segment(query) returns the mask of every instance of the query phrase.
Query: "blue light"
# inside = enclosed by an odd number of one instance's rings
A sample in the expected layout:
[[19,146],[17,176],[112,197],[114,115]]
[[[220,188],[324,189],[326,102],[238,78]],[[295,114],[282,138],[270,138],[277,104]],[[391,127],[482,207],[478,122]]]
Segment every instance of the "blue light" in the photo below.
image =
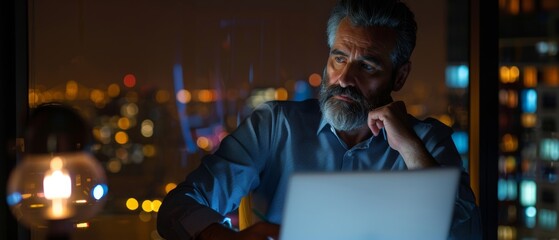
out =
[[552,161],[556,161],[559,160],[559,139],[554,139],[546,138],[541,140],[540,145],[540,157],[544,160]]
[[540,210],[539,219],[539,226],[544,229],[551,230],[552,230],[556,229],[557,223],[557,212],[553,210],[543,209]]
[[446,85],[450,88],[467,88],[469,84],[469,69],[467,65],[459,65],[455,66],[448,66],[445,72],[446,72]]
[[531,207],[526,208],[525,212],[526,216],[532,218],[536,216],[536,208],[531,206]]
[[464,131],[457,131],[452,134],[452,138],[455,144],[457,149],[460,154],[464,154],[468,152],[469,148],[469,142],[468,144],[469,139],[468,134]]
[[526,215],[525,221],[526,227],[530,228],[534,228],[536,224],[536,208],[534,207],[529,207],[525,209],[525,217]]
[[536,203],[537,188],[535,182],[530,180],[525,180],[521,182],[520,189],[521,193],[520,202],[523,206],[534,206]]
[[521,93],[521,99],[522,111],[525,113],[535,113],[537,109],[537,92],[533,89],[529,89],[527,90],[523,90]]
[[507,181],[504,179],[500,178],[498,181],[498,199],[499,201],[503,201],[507,199]]
[[[180,126],[181,126],[182,136],[186,145],[187,152],[192,153],[196,153],[197,149],[196,145],[192,137],[191,128],[191,123],[189,122],[189,118],[186,113],[187,113],[186,109],[187,107],[186,103],[182,103],[179,101],[175,101],[176,103]],[[173,66],[173,70],[174,88],[175,92],[185,89],[183,75],[182,65],[179,63]],[[183,159],[181,159],[182,165],[186,165],[186,161],[183,156]]]
[[93,188],[92,193],[93,197],[97,200],[99,200],[105,196],[108,191],[108,187],[106,185],[102,184],[98,184]]
[[517,184],[516,180],[512,179],[509,179],[507,182],[507,196],[508,200],[516,200],[517,198],[517,192],[518,192],[517,188]]
[[294,101],[302,101],[308,99],[312,97],[312,89],[308,83],[307,82],[307,81],[298,80],[295,85],[295,88]]
[[22,197],[20,193],[18,192],[14,192],[7,196],[7,203],[9,206],[13,206],[19,203],[22,199]]

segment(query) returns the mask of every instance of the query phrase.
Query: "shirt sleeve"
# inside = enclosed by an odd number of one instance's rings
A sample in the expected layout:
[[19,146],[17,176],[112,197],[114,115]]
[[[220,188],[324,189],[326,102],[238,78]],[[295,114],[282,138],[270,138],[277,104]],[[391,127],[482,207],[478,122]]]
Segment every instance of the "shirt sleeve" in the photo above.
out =
[[[450,232],[449,239],[481,239],[481,229],[479,208],[476,204],[475,197],[470,185],[470,178],[468,172],[463,168],[461,158],[452,139],[452,129],[441,123],[433,119],[427,119],[429,125],[417,126],[415,130],[425,143],[427,149],[441,166],[449,166],[461,168],[461,174],[459,182],[459,187],[456,194],[456,198]],[[429,130],[423,129],[419,130],[418,128],[425,128]]]
[[255,109],[251,115],[232,133],[222,140],[219,148],[215,153],[208,155],[202,159],[200,166],[188,175],[185,181],[180,184],[166,196],[158,214],[157,224],[158,232],[167,239],[193,239],[204,229],[213,223],[227,223],[225,215],[238,208],[241,199],[260,184],[259,174],[266,162],[271,143],[273,119],[273,106],[269,104],[263,104]]

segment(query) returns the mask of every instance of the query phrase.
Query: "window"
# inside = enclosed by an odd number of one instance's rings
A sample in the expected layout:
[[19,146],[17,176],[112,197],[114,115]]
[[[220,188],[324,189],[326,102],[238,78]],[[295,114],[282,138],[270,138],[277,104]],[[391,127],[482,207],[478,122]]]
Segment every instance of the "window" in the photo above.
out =
[[[105,169],[109,186],[109,198],[103,211],[88,223],[76,229],[75,234],[78,239],[160,239],[154,227],[158,209],[165,194],[176,186],[199,162],[202,156],[215,151],[223,137],[235,129],[237,125],[256,105],[268,100],[303,100],[317,95],[328,52],[324,27],[334,0],[242,1],[125,1],[108,2],[90,1],[30,1],[30,68],[29,103],[32,108],[42,103],[55,101],[67,103],[78,109],[90,122],[94,139],[93,151]],[[428,6],[409,1],[420,25],[417,46],[413,56],[413,71],[402,91],[394,96],[405,100],[410,113],[419,118],[433,117],[456,129],[454,139],[463,157],[464,166],[468,169],[468,51],[468,24],[467,1],[436,0]],[[32,235],[42,235],[41,230],[33,230]],[[509,189],[507,196],[517,194]]]

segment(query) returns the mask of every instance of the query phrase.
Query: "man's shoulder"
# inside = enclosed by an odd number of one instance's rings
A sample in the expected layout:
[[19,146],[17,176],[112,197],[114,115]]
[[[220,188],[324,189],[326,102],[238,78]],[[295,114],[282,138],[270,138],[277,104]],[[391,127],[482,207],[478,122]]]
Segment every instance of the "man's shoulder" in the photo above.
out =
[[447,136],[452,134],[453,133],[453,129],[437,119],[430,117],[421,120],[411,115],[408,115],[414,129],[418,135],[425,135],[429,133],[441,136]]

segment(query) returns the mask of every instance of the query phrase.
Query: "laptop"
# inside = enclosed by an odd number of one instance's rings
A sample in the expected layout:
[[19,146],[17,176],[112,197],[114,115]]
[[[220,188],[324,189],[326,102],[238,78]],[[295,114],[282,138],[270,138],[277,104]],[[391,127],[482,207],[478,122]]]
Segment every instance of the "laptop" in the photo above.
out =
[[399,239],[424,239],[437,240],[448,239],[452,218],[456,192],[458,188],[460,173],[459,168],[434,168],[429,169],[394,171],[298,173],[292,175],[289,182],[279,240],[307,240],[311,239],[330,240],[346,239],[351,240],[365,240],[380,239],[384,240]]

